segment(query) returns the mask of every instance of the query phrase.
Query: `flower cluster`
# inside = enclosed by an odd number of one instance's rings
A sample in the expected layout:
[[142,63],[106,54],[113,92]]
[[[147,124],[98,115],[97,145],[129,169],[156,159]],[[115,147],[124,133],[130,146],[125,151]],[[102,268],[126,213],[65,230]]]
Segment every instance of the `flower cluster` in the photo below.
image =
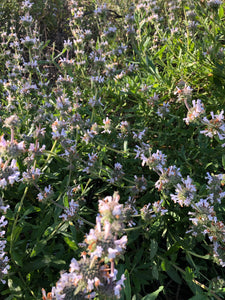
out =
[[20,174],[19,169],[18,169],[16,160],[14,158],[11,162],[8,160],[4,162],[2,158],[0,156],[0,187],[2,188],[6,188],[8,184],[9,185],[12,185],[20,180]]
[[122,165],[118,162],[114,164],[114,168],[110,173],[110,179],[106,180],[109,181],[111,183],[119,182],[122,178],[124,175],[124,173],[122,169]]
[[225,267],[225,257],[224,253],[225,239],[225,226],[223,222],[218,220],[213,205],[210,203],[211,201],[210,197],[205,199],[200,199],[200,201],[196,203],[191,205],[194,211],[189,212],[190,218],[189,218],[192,223],[191,229],[186,232],[191,233],[194,237],[201,235],[205,236],[207,235],[209,239],[212,243],[213,255],[214,261],[223,267]]
[[[95,228],[90,230],[89,234],[86,235],[83,245],[86,249],[81,253],[82,257],[78,262],[74,257],[71,261],[69,272],[62,273],[60,278],[55,287],[53,287],[48,299],[94,299],[98,294],[108,298],[106,299],[120,298],[120,292],[124,284],[125,277],[123,274],[118,281],[117,276],[118,272],[115,267],[115,263],[122,255],[126,247],[127,239],[126,234],[121,237],[124,227],[124,206],[119,203],[119,196],[116,192],[113,197],[109,196],[99,201],[99,210],[100,214],[96,219],[96,224]],[[43,296],[45,300],[47,295],[43,289]]]
[[195,122],[200,116],[200,115],[204,113],[205,112],[204,107],[204,106],[199,98],[196,102],[195,100],[192,101],[193,107],[188,109],[187,117],[183,119],[185,120],[183,121],[185,121],[188,126],[190,124],[188,123]]
[[65,208],[64,213],[61,215],[59,217],[66,221],[69,220],[75,216],[77,211],[78,211],[79,207],[79,204],[72,199],[69,203],[69,207],[67,208]]
[[178,183],[176,186],[176,194],[172,194],[170,195],[172,200],[176,203],[179,203],[180,206],[189,206],[194,198],[195,197],[196,189],[195,185],[192,184],[192,179],[188,176],[186,180],[185,181],[182,177],[182,182],[183,184]]
[[[172,249],[175,253],[173,264],[183,262],[184,256],[177,255],[178,248],[177,237],[191,225],[187,233],[193,240],[202,238],[211,249],[213,260],[221,266],[225,267],[224,246],[224,220],[223,211],[225,174],[219,174],[225,165],[221,148],[214,145],[225,140],[224,110],[219,107],[224,100],[223,89],[223,61],[225,53],[220,34],[224,29],[218,20],[223,18],[223,7],[217,11],[222,1],[162,1],[138,0],[125,9],[122,17],[113,4],[97,4],[93,1],[71,0],[65,2],[68,27],[58,36],[65,35],[53,44],[52,35],[49,44],[44,41],[45,37],[38,32],[38,22],[43,21],[37,13],[38,7],[29,1],[24,0],[19,10],[23,15],[18,18],[20,26],[12,19],[0,36],[0,42],[2,47],[0,89],[1,99],[0,130],[0,188],[2,195],[10,195],[10,223],[8,227],[11,255],[14,260],[12,249],[19,249],[14,270],[8,274],[11,292],[14,287],[14,279],[19,274],[18,284],[24,280],[19,287],[38,282],[45,259],[35,274],[35,280],[31,280],[27,272],[34,260],[27,263],[28,267],[20,269],[20,262],[42,254],[49,258],[52,271],[55,265],[54,259],[65,253],[67,245],[73,247],[69,241],[76,233],[77,243],[82,240],[82,227],[73,227],[72,223],[94,225],[82,243],[78,244],[83,250],[80,257],[73,258],[70,263],[69,271],[63,271],[56,285],[48,295],[43,289],[43,299],[119,299],[125,278],[116,268],[119,259],[123,258],[128,238],[124,232],[131,233],[131,240],[138,243],[143,241],[140,247],[148,247],[150,239],[158,240],[159,248],[163,255],[157,256],[157,260],[167,257]],[[124,194],[130,194],[129,200],[123,204],[119,203],[119,194],[98,201],[99,214],[93,224],[93,209],[97,203],[88,208],[89,199],[97,199],[105,190],[112,190],[115,186]],[[159,264],[155,257],[148,258],[148,248],[140,259],[143,269],[151,267],[153,277],[149,276],[149,282],[159,278],[165,283],[168,277],[153,274]],[[5,248],[5,230],[0,233],[1,281],[9,268]],[[131,245],[125,264],[128,271],[136,249]],[[7,226],[5,213],[7,208],[0,203],[0,211],[4,212],[0,219],[0,228]],[[61,238],[66,236],[66,247],[55,247],[52,256],[52,245]],[[47,277],[52,286],[56,280],[49,267]],[[135,291],[139,296],[144,292],[136,277],[139,291]],[[25,297],[34,290],[26,289],[20,293]],[[45,1],[44,22],[50,1]],[[41,226],[40,235],[34,233],[33,227]],[[197,77],[200,73],[204,78],[197,87]],[[205,175],[204,169],[208,171],[205,184],[200,187]],[[205,12],[211,14],[210,19],[202,20]],[[220,90],[215,89],[216,81],[221,82]],[[216,140],[212,144],[203,135]],[[186,82],[187,78],[194,84],[192,88]],[[206,159],[212,160],[205,168]],[[48,24],[44,24],[48,36]],[[82,207],[85,198],[87,206]],[[164,230],[168,224],[171,230]],[[185,106],[187,110],[186,118],[184,114]],[[67,263],[72,257],[67,255]],[[25,240],[29,235],[29,244]],[[185,213],[189,218],[182,218]],[[125,223],[130,227],[125,230]],[[192,131],[196,124],[197,130]],[[42,222],[46,213],[47,218]]]
[[0,281],[4,284],[7,282],[3,279],[6,274],[7,274],[10,267],[8,264],[9,260],[9,259],[6,255],[5,251],[4,251],[6,244],[5,235],[6,231],[2,228],[5,228],[8,223],[4,215],[9,207],[8,204],[6,207],[3,203],[2,199],[0,199],[0,212],[3,213],[0,218]]
[[[219,114],[214,114],[213,110],[210,112],[211,118],[212,119],[208,119],[205,115],[205,109],[203,104],[200,99],[192,101],[192,107],[190,107],[188,102],[191,98],[191,93],[192,89],[189,87],[186,88],[186,84],[183,89],[181,89],[177,87],[177,91],[174,93],[179,95],[178,98],[178,101],[181,94],[184,98],[184,102],[188,111],[187,116],[187,117],[183,119],[186,123],[188,125],[193,122],[199,121],[197,122],[201,124],[201,125],[205,127],[205,129],[200,131],[200,133],[211,138],[217,136],[221,141],[225,139],[225,129],[224,114],[224,110],[221,110]],[[225,143],[220,146],[225,147]]]
[[[206,127],[206,129],[201,131],[201,133],[212,138],[212,137],[217,136],[218,136],[219,140],[224,140],[225,138],[225,129],[224,116],[224,112],[223,109],[220,113],[215,115],[212,111],[210,114],[211,114],[211,120],[208,120],[205,116],[202,120],[203,125],[207,126]],[[225,145],[224,143],[222,146],[223,148]]]

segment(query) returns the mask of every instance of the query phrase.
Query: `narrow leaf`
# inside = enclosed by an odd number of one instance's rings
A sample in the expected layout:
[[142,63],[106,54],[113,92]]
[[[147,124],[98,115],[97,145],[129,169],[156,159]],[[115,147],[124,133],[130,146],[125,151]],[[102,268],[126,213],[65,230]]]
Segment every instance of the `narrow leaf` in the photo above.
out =
[[157,299],[158,296],[161,291],[163,290],[164,286],[160,286],[156,291],[148,295],[147,295],[140,300],[153,300]]
[[131,287],[130,283],[129,272],[126,270],[124,274],[126,278],[126,279],[124,283],[125,285],[124,292],[127,300],[131,299]]
[[157,252],[158,248],[158,244],[156,240],[151,240],[150,249],[150,259],[153,259]]

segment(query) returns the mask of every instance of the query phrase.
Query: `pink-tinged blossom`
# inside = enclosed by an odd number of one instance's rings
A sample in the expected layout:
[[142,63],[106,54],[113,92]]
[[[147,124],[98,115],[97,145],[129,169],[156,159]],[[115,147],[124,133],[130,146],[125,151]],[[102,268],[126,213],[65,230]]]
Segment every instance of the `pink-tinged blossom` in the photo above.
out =
[[65,121],[63,120],[64,121],[59,121],[57,118],[52,125],[52,138],[55,139],[65,138],[67,136],[66,129],[65,131],[66,126],[67,126]]
[[97,240],[97,238],[96,233],[94,229],[90,229],[89,234],[86,235],[85,241],[87,244],[91,244],[93,242]]
[[[221,114],[214,115],[214,113],[213,112],[209,113],[211,114],[211,120],[208,120],[205,116],[202,120],[202,124],[206,126],[206,129],[199,132],[211,138],[217,135],[220,140],[224,140],[225,138],[225,129],[224,116],[224,112],[223,110],[219,113]],[[224,143],[223,146],[225,145]]]
[[39,202],[43,202],[43,200],[47,200],[49,196],[51,196],[53,192],[52,189],[51,185],[48,185],[48,187],[45,187],[43,192],[42,190],[37,196]]
[[18,143],[15,139],[14,141],[12,136],[11,135],[11,140],[6,140],[4,139],[4,135],[3,135],[1,136],[0,137],[0,153],[4,154],[10,157],[16,157],[20,155],[21,153],[25,152],[25,143],[26,142],[22,141]]
[[[175,90],[174,95],[178,95],[178,101],[181,101],[190,100],[192,96],[192,93],[193,89],[189,86],[187,86],[184,82],[184,86],[180,87],[177,86],[176,88],[176,92]],[[182,84],[183,86],[183,81]]]
[[84,141],[87,145],[94,136],[96,134],[94,132],[89,130],[88,128],[87,130],[84,134],[82,138],[81,137],[82,141]]
[[40,169],[39,168],[35,168],[33,165],[31,168],[26,170],[27,171],[22,173],[23,179],[21,180],[26,181],[34,181],[38,179],[41,175],[42,173]]
[[183,119],[186,123],[187,125],[192,122],[193,122],[197,119],[204,113],[205,113],[204,105],[203,104],[200,99],[196,100],[198,101],[194,100],[192,102],[193,107],[188,110],[187,117]]
[[113,209],[112,214],[113,216],[117,216],[121,215],[122,211],[121,208],[122,210],[122,205],[120,204],[116,205],[115,205]]
[[104,236],[105,240],[108,238],[111,233],[110,231],[111,229],[111,223],[107,220],[105,220],[104,225],[104,229],[105,235]]
[[[119,297],[121,289],[124,285],[125,276],[123,275],[120,280],[116,281],[117,272],[114,259],[120,257],[126,247],[127,239],[126,235],[117,240],[116,236],[120,236],[123,231],[123,221],[122,217],[117,215],[118,213],[122,215],[123,213],[123,205],[119,203],[119,196],[116,192],[113,197],[109,196],[99,201],[99,208],[100,214],[96,219],[96,226],[90,230],[89,234],[87,234],[82,247],[86,247],[86,251],[84,250],[81,254],[81,258],[78,262],[74,257],[71,261],[69,273],[62,273],[55,287],[52,288],[52,299],[67,299],[68,296],[77,293],[77,297],[92,299],[96,296],[96,292],[104,298],[108,296],[114,296]],[[43,290],[44,297],[47,293]]]
[[69,83],[73,83],[74,78],[68,75],[67,75],[63,77],[61,76],[63,75],[59,75],[58,79],[57,79],[56,83],[63,83],[61,84],[65,83],[65,84]]
[[39,154],[43,152],[45,150],[46,146],[44,145],[43,144],[41,148],[40,149],[40,145],[38,141],[37,140],[35,144],[33,143],[30,144],[29,147],[28,151],[32,152],[33,154],[36,153],[34,154]]
[[105,130],[103,131],[101,132],[103,133],[108,132],[106,133],[111,133],[111,129],[110,131],[111,127],[111,118],[110,120],[107,116],[106,119],[103,120],[103,122],[104,126],[101,127]]

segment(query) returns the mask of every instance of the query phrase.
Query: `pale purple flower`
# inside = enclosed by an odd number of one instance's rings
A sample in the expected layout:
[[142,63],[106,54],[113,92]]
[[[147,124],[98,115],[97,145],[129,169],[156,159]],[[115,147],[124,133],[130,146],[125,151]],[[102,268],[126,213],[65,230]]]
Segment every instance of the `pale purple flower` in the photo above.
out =
[[110,247],[108,249],[108,259],[111,260],[109,259],[114,259],[119,252],[118,249],[114,249]]
[[95,257],[99,257],[100,258],[101,257],[103,252],[103,248],[101,246],[97,246],[95,250],[92,252],[91,253],[91,257],[90,255],[91,258]]
[[75,271],[79,271],[80,269],[80,267],[78,261],[74,258],[72,258],[70,265],[70,270],[69,268],[70,273],[74,272]]
[[195,197],[196,189],[195,185],[192,184],[192,180],[188,175],[186,180],[182,179],[183,184],[179,184],[179,182],[176,186],[176,194],[170,194],[171,198],[175,203],[179,203],[181,207],[182,206],[189,206],[194,198]]

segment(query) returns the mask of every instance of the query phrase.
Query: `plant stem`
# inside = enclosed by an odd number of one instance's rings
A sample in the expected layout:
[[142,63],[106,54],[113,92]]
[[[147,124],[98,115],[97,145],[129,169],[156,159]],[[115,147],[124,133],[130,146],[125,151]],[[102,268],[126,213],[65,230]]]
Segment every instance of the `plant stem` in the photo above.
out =
[[21,199],[16,215],[13,225],[12,230],[10,244],[10,255],[12,252],[15,236],[15,230],[19,216],[20,212],[22,208],[24,199],[28,191],[28,186],[27,186],[24,191],[24,193]]

